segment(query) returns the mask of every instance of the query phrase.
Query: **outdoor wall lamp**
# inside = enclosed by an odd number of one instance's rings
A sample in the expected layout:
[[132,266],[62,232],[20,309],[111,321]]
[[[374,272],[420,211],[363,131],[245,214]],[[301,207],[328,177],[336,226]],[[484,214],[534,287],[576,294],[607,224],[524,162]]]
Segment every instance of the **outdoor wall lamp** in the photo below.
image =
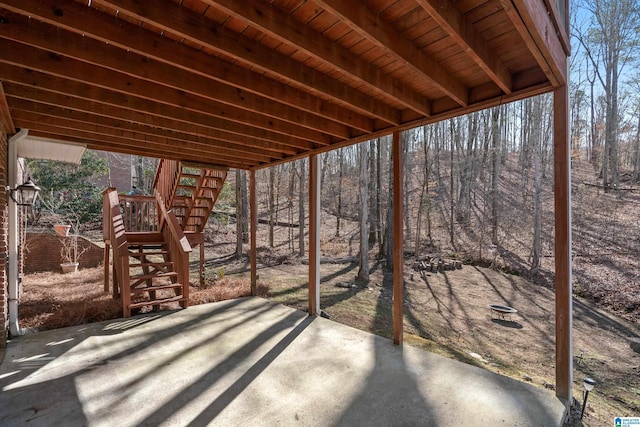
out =
[[33,206],[39,193],[41,189],[29,177],[26,182],[13,189],[8,186],[6,188],[7,191],[12,200],[18,205],[23,206]]
[[586,377],[583,380],[583,385],[585,390],[584,392],[584,396],[581,415],[580,419],[582,419],[583,418],[586,407],[588,396],[590,391],[595,387],[596,383],[593,379]]

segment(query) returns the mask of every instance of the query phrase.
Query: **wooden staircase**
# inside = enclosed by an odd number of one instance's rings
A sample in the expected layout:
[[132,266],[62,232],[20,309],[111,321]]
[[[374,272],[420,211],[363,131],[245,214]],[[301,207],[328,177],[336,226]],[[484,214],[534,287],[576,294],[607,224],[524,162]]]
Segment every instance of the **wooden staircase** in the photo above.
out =
[[189,255],[193,246],[200,245],[200,272],[202,281],[203,271],[204,228],[226,177],[226,170],[210,165],[161,160],[154,183],[155,196],[118,196],[116,189],[110,187],[103,192],[103,237],[105,244],[105,292],[109,287],[109,257],[113,252],[113,296],[122,300],[124,317],[129,317],[132,310],[148,306],[158,311],[161,304],[177,302],[184,308],[188,307],[189,285]]
[[203,232],[208,218],[211,213],[226,178],[227,168],[212,165],[189,162],[177,162],[162,159],[158,167],[154,187],[165,199],[167,203],[167,208],[174,211],[181,227],[186,232],[199,233]]

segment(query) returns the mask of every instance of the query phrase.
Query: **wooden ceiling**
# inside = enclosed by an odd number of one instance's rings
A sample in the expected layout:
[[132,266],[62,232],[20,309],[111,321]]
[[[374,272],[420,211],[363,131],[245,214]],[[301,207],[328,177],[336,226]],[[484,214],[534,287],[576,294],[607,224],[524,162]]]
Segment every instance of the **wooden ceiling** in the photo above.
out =
[[18,128],[28,128],[31,135],[85,144],[90,148],[165,158],[213,163],[241,169],[259,168],[431,122],[551,90],[566,83],[566,58],[569,53],[565,19],[554,0],[182,0],[178,1],[102,0],[13,0],[0,3],[0,117],[13,133]]

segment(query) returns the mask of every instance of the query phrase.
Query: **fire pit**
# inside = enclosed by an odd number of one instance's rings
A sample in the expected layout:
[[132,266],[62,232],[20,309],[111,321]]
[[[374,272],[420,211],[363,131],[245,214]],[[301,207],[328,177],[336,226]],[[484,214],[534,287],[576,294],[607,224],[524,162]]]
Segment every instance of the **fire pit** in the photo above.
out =
[[517,310],[511,307],[495,304],[490,305],[492,320],[496,316],[502,320],[510,320],[512,314],[518,313]]

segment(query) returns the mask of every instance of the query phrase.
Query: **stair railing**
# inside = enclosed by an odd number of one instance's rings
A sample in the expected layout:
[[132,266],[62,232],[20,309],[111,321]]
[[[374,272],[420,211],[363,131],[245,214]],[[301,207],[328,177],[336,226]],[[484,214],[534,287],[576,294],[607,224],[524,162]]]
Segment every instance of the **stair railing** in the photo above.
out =
[[188,307],[189,291],[189,255],[192,250],[187,238],[183,232],[174,213],[165,207],[165,201],[159,192],[155,191],[160,219],[161,226],[160,230],[168,247],[168,251],[170,259],[174,264],[174,268],[178,275],[177,279],[178,283],[182,284],[182,291],[183,301],[180,305],[184,308]]
[[158,231],[158,219],[157,202],[155,196],[133,195],[119,195],[120,204],[124,217],[125,231],[131,232]]
[[121,207],[117,192],[114,188],[110,188],[103,192],[103,235],[108,237],[108,241],[113,249],[113,255],[114,275],[113,280],[114,296],[119,293],[122,299],[123,309],[123,316],[130,317],[130,311],[129,307],[131,302],[129,268],[129,255],[125,224]]
[[165,159],[160,159],[154,180],[154,186],[153,184],[154,191],[159,192],[163,199],[165,204],[164,206],[168,209],[171,205],[177,188],[179,176],[180,165],[178,161]]

